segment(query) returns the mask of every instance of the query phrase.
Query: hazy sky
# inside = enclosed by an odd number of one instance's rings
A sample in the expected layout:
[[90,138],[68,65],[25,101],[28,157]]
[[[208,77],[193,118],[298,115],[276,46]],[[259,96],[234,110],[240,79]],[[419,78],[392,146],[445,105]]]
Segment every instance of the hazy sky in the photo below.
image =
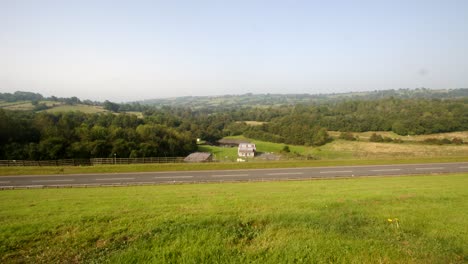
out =
[[425,87],[435,88],[468,88],[468,1],[430,0],[313,1],[276,1],[234,0],[230,1],[176,0],[154,1],[82,0],[0,0],[0,92],[29,91],[62,97],[77,96],[82,99],[124,101],[176,96],[257,93],[320,93]]

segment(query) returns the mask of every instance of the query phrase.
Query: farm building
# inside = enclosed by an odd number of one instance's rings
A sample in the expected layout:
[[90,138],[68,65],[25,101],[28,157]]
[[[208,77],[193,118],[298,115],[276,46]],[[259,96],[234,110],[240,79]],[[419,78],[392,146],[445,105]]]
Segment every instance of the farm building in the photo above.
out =
[[255,144],[251,143],[240,143],[238,149],[238,156],[243,157],[254,157],[256,152],[256,148]]
[[185,158],[184,161],[187,162],[209,162],[213,160],[213,157],[211,153],[203,152],[194,152],[196,153],[192,153]]

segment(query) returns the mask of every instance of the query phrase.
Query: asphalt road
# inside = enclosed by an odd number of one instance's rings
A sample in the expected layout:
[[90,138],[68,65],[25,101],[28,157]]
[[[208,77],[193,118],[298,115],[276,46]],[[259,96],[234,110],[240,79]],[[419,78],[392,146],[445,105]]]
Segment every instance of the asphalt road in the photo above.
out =
[[88,174],[54,175],[8,176],[0,176],[0,189],[17,188],[66,187],[120,185],[168,184],[179,183],[218,182],[282,180],[295,179],[333,178],[346,177],[375,176],[393,176],[404,175],[444,173],[458,173],[463,172],[468,173],[468,162],[461,163],[442,163],[420,164],[394,165],[356,166],[319,167],[272,169],[228,170],[204,171],[151,172],[137,173]]

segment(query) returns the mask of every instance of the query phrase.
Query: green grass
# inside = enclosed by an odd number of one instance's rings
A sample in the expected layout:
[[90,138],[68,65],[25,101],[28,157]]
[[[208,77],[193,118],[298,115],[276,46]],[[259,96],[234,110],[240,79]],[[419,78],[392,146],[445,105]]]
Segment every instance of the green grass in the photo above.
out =
[[198,145],[198,151],[205,152],[209,152],[213,154],[215,159],[215,160],[226,161],[236,161],[238,157],[237,148],[238,147],[222,147],[207,145]]
[[36,175],[59,174],[103,173],[143,172],[160,171],[180,171],[203,170],[225,170],[248,169],[277,168],[315,167],[330,166],[376,165],[401,164],[431,163],[444,162],[467,162],[467,156],[460,157],[415,158],[399,159],[359,159],[355,160],[351,159],[345,160],[297,160],[275,161],[250,161],[241,163],[231,162],[197,163],[152,164],[116,165],[78,166],[71,166],[55,167],[57,166],[43,167],[34,166],[28,167],[4,167],[0,166],[0,176],[15,175]]
[[[371,178],[282,182],[143,186],[138,187],[14,190],[0,192],[0,262],[62,263],[91,262],[132,263],[148,262],[161,263],[453,263],[466,263],[468,247],[468,174],[451,175]],[[397,225],[386,220],[399,218]]]
[[84,104],[71,105],[63,104],[65,105],[60,105],[46,110],[47,112],[56,113],[60,112],[79,111],[85,113],[90,113],[90,114],[94,113],[98,113],[109,112],[102,107],[98,106],[82,105]]
[[[336,139],[332,142],[322,146],[317,147],[293,145],[288,145],[292,154],[296,153],[303,156],[311,156],[318,159],[336,159],[340,160],[353,159],[394,159],[417,158],[456,157],[468,157],[468,145],[429,145],[417,143],[406,143],[402,144],[394,143],[380,143],[357,141],[348,141]],[[237,157],[237,148],[228,148],[213,146],[206,146],[200,145],[199,150],[213,153],[217,159],[222,161],[226,160],[235,161]],[[286,144],[269,142],[247,138],[240,136],[227,137],[228,138],[247,140],[256,144],[257,151],[265,153],[269,152],[281,155],[281,151]],[[288,159],[288,156],[283,154],[284,158]],[[460,134],[465,132],[459,132]]]
[[[31,101],[24,101],[10,102],[0,101],[0,108],[1,108],[9,110],[13,110],[30,111],[34,109],[34,106]],[[59,107],[57,106],[64,104],[60,102],[50,101],[42,100],[44,101],[39,101],[39,103],[47,105],[49,107]]]
[[15,102],[3,102],[0,104],[0,108],[6,109],[9,110],[19,110],[23,111],[32,110],[34,107],[31,102],[32,101],[19,101]]

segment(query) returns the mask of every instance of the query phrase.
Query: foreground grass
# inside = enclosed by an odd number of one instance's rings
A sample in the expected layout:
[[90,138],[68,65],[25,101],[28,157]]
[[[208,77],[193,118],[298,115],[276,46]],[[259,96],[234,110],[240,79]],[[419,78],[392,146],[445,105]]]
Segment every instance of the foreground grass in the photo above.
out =
[[467,156],[461,156],[459,157],[416,158],[396,159],[359,159],[355,160],[351,159],[347,160],[301,160],[279,161],[251,161],[243,163],[228,162],[202,163],[186,163],[164,164],[146,164],[114,165],[83,166],[43,167],[35,166],[27,167],[0,167],[0,176],[23,175],[71,174],[100,173],[148,172],[159,171],[181,171],[204,170],[229,170],[252,169],[283,168],[311,167],[340,166],[371,165],[406,164],[429,163],[454,162],[468,162]]
[[0,192],[0,250],[1,262],[102,262],[133,263],[146,262],[169,263],[179,262],[188,263],[371,263],[461,263],[468,261],[468,202],[468,174],[449,175],[282,182],[218,184],[174,185],[106,188],[14,190]]

